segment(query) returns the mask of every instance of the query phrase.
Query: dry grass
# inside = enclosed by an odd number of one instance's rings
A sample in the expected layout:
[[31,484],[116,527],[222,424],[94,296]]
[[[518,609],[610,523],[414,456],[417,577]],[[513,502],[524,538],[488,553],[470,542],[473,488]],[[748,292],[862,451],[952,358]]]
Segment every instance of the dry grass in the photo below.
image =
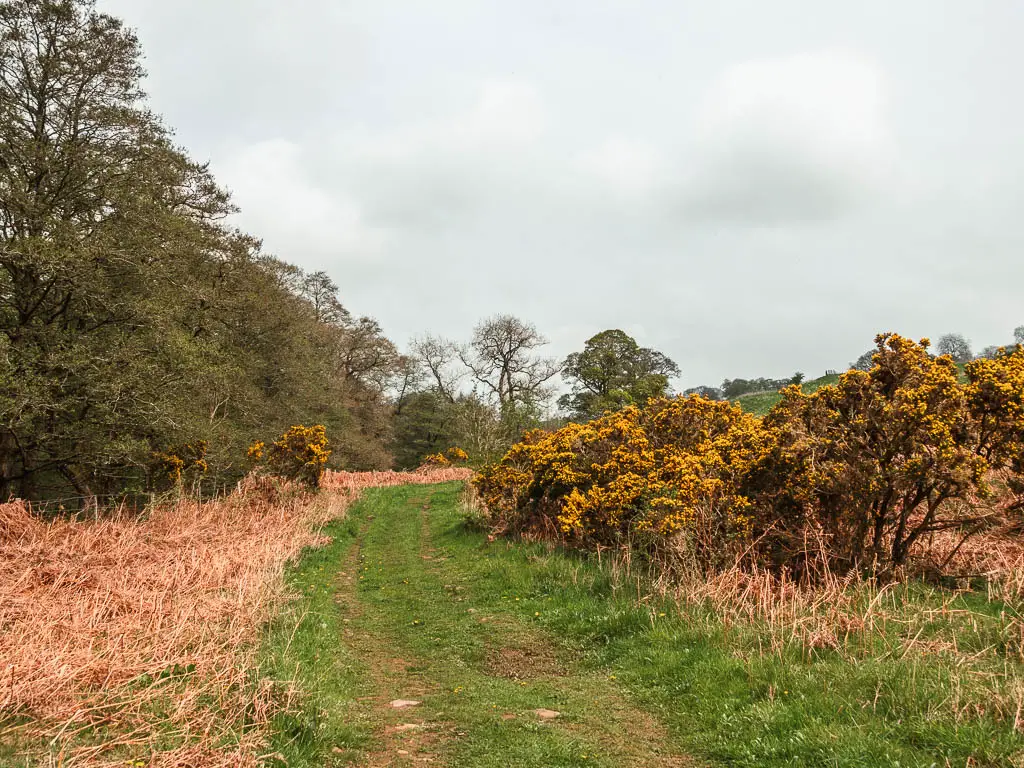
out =
[[[987,529],[967,538],[956,529],[937,532],[919,542],[908,565],[884,581],[868,579],[856,573],[839,576],[822,566],[807,583],[759,568],[741,556],[732,566],[714,570],[686,565],[688,547],[682,543],[676,552],[663,551],[655,561],[639,558],[629,547],[598,551],[617,589],[649,605],[653,623],[668,602],[709,637],[717,636],[753,669],[767,657],[786,663],[840,657],[853,671],[866,662],[885,665],[904,677],[905,695],[929,703],[935,714],[950,713],[961,724],[988,714],[1024,733],[1024,621],[1019,607],[1024,596],[1024,544],[1018,523],[995,507]],[[825,544],[809,540],[806,547],[812,552]],[[807,560],[823,564],[828,558],[810,556]]]
[[473,477],[475,471],[464,467],[450,467],[446,468],[421,468],[413,472],[382,471],[378,472],[350,472],[326,471],[320,484],[324,488],[334,490],[356,490],[367,487],[383,487],[416,484],[431,484],[454,481],[466,481]]
[[320,542],[319,525],[343,515],[348,503],[363,487],[461,479],[465,470],[445,470],[438,473],[329,473],[327,492],[314,496],[293,491],[278,492],[267,480],[251,479],[227,498],[202,504],[187,500],[154,509],[141,517],[122,512],[92,519],[41,520],[21,501],[0,505],[0,745],[16,742],[30,755],[46,755],[50,765],[125,765],[126,756],[152,766],[242,766],[258,764],[270,716],[289,701],[290,690],[276,690],[256,675],[256,656],[263,627],[285,597],[283,567],[304,548]]
[[1020,521],[1013,516],[1000,514],[987,530],[965,538],[963,533],[951,530],[933,533],[924,539],[915,551],[917,568],[927,574],[946,574],[959,581],[983,581],[991,599],[1018,601],[1024,598],[1024,539],[1021,535]]
[[[936,533],[920,541],[909,564],[890,581],[880,582],[866,579],[856,572],[840,576],[821,566],[809,585],[758,567],[745,560],[717,571],[654,568],[656,592],[670,595],[685,609],[702,606],[729,625],[750,624],[767,629],[772,652],[796,643],[810,652],[816,649],[849,649],[851,636],[875,634],[879,625],[889,621],[899,622],[910,586],[924,577],[926,581],[941,578],[944,589],[935,592],[948,614],[954,612],[947,606],[957,602],[959,597],[983,584],[987,600],[1018,602],[1024,594],[1024,542],[1012,526],[1005,524],[964,539],[961,533],[950,530]],[[622,574],[632,571],[629,553],[620,553],[612,566]],[[1013,616],[1006,616],[1006,626],[1020,624]]]

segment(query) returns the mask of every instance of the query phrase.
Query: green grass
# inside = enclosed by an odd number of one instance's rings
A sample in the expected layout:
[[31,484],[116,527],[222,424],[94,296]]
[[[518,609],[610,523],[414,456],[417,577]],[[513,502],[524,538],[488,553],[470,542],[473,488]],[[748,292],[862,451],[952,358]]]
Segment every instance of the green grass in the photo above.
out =
[[[758,416],[764,416],[782,397],[776,392],[760,392],[737,397],[732,401],[746,411]],[[803,382],[801,386],[802,391],[806,394],[812,393],[823,386],[836,383],[839,379],[839,375],[828,375],[809,381]]]
[[[738,396],[731,401],[745,410],[757,416],[764,416],[781,398],[778,392],[760,392]],[[834,374],[803,382],[800,389],[806,394],[811,394],[823,386],[837,383],[839,379],[839,374]],[[958,378],[961,384],[968,382],[964,365],[958,364]]]
[[[303,595],[274,626],[265,649],[278,678],[298,670],[298,683],[310,694],[300,707],[277,718],[274,746],[289,766],[346,764],[368,754],[395,754],[402,746],[445,759],[445,764],[472,766],[605,766],[627,764],[611,757],[631,755],[632,744],[616,742],[627,735],[625,728],[608,730],[605,723],[644,717],[623,699],[616,683],[600,672],[584,669],[567,674],[574,661],[532,617],[499,605],[494,613],[479,611],[456,555],[446,549],[433,554],[421,504],[431,496],[430,521],[458,522],[458,483],[436,489],[404,488],[368,492],[352,511],[348,522],[329,531],[336,539],[327,549],[310,552],[290,575],[291,585]],[[427,726],[402,738],[381,733],[407,719]],[[422,706],[397,713],[386,702],[399,698],[421,700]],[[556,724],[542,723],[532,712],[541,707],[563,713]],[[356,554],[350,551],[356,526],[363,530]],[[511,658],[514,675],[500,665]],[[350,583],[338,585],[343,573]],[[466,540],[480,544],[477,535]]]
[[[843,639],[837,648],[811,649],[798,637],[779,637],[778,629],[752,622],[727,621],[705,604],[685,609],[649,595],[643,581],[617,575],[591,559],[538,546],[491,541],[464,526],[458,484],[370,491],[339,527],[330,548],[309,553],[290,577],[304,595],[272,631],[268,646],[282,677],[298,668],[300,681],[312,694],[300,710],[279,719],[276,746],[294,766],[342,764],[376,755],[432,756],[435,765],[474,766],[680,765],[670,755],[689,754],[693,764],[740,766],[1010,766],[1024,761],[1024,738],[1012,726],[1013,699],[1022,689],[1019,625],[1013,605],[989,602],[979,595],[954,596],[918,583],[888,591],[873,603],[879,624]],[[392,697],[422,700],[415,710],[391,711],[386,704]],[[554,723],[540,723],[530,712],[539,706],[563,712]],[[426,726],[410,735],[389,732],[388,727],[406,721]],[[860,613],[876,595],[866,590],[851,600]],[[515,674],[507,674],[500,660],[512,659]]]
[[371,690],[365,665],[340,642],[344,628],[342,610],[335,600],[336,586],[347,555],[354,545],[357,527],[350,519],[330,524],[323,532],[332,539],[328,546],[309,550],[287,574],[288,586],[300,596],[278,615],[268,630],[263,646],[262,677],[285,685],[291,680],[303,694],[296,705],[278,715],[273,722],[272,750],[280,756],[276,763],[294,767],[347,764],[346,757],[357,754],[371,742],[375,723],[363,716],[356,705],[357,699]]

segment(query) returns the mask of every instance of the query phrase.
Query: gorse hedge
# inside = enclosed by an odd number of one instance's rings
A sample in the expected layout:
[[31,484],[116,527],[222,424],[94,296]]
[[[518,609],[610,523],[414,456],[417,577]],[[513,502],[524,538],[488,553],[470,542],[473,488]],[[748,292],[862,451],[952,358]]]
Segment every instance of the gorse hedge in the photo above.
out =
[[477,482],[485,503],[504,526],[561,537],[580,545],[610,545],[630,539],[653,547],[685,535],[705,561],[713,561],[720,552],[705,543],[735,540],[749,532],[751,503],[742,490],[743,480],[772,447],[757,419],[728,402],[692,397],[652,400],[646,408],[631,406],[584,424],[572,423],[552,433],[532,432],[499,463],[483,470]]
[[849,371],[835,383],[805,396],[797,385],[783,390],[782,400],[761,420],[730,404],[697,396],[651,399],[645,408],[630,407],[583,424],[572,423],[553,432],[531,432],[498,463],[484,469],[476,484],[497,528],[556,537],[574,546],[627,545],[682,556],[704,569],[746,558],[774,569],[811,574],[810,558],[823,558],[831,571],[886,571],[905,563],[914,545],[927,533],[956,527],[968,534],[987,519],[981,504],[992,495],[992,479],[1004,486],[1010,509],[1020,509],[1024,480],[1024,348],[1019,346],[966,366],[967,383],[959,382],[957,365],[947,356],[932,357],[926,340],[917,343],[895,334],[879,335],[871,371]]

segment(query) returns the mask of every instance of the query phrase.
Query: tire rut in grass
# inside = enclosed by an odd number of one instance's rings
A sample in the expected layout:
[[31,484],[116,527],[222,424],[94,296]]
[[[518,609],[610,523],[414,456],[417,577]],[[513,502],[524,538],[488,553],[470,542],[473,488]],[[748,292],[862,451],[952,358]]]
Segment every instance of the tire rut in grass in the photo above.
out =
[[373,749],[365,754],[361,764],[376,768],[434,762],[432,747],[451,728],[445,724],[426,721],[421,717],[420,705],[393,706],[391,702],[412,701],[420,702],[436,688],[421,674],[422,665],[405,657],[378,633],[367,632],[363,623],[365,608],[357,592],[365,566],[363,552],[364,540],[375,516],[369,515],[363,524],[356,542],[343,567],[335,598],[344,613],[343,643],[366,664],[377,694],[364,700],[364,704],[373,708],[379,742]]
[[[368,658],[371,665],[397,655],[414,662],[406,667],[431,685],[416,713],[432,730],[429,749],[421,749],[420,760],[432,758],[439,764],[485,766],[551,766],[596,764],[579,756],[588,750],[575,739],[540,724],[533,718],[510,723],[506,721],[535,706],[513,681],[495,681],[478,670],[486,654],[483,632],[456,590],[450,593],[426,566],[421,520],[424,499],[401,491],[388,493],[390,505],[368,527],[360,542],[359,577],[354,578],[360,603],[360,617],[353,628],[361,637],[350,639],[357,652]],[[370,756],[378,765],[401,764],[386,739],[381,753]],[[382,656],[380,648],[396,649]]]
[[[547,725],[564,730],[584,744],[591,745],[584,754],[602,757],[612,765],[631,766],[639,765],[672,768],[696,765],[690,757],[675,753],[668,745],[670,741],[667,730],[653,715],[633,704],[614,682],[614,675],[584,670],[579,661],[559,646],[555,639],[513,615],[485,615],[477,620],[489,628],[485,640],[488,650],[481,671],[490,676],[504,678],[524,686],[530,681],[541,681],[563,703],[556,719]],[[456,601],[472,601],[471,588],[462,587],[458,567],[432,547],[432,534],[429,501],[422,506],[421,538],[425,568],[443,580],[455,582],[446,585],[446,592]],[[505,713],[504,718],[531,716],[531,712]],[[477,613],[475,606],[466,610]],[[548,709],[539,704],[538,711]]]
[[[367,667],[374,695],[362,701],[374,726],[375,743],[360,763],[371,766],[445,765],[490,768],[513,766],[680,766],[692,764],[667,750],[667,738],[658,720],[630,703],[607,672],[586,669],[555,638],[507,605],[489,605],[474,594],[471,558],[477,555],[463,548],[434,547],[433,527],[453,524],[457,515],[452,487],[374,491],[356,541],[337,581],[335,598],[343,613],[343,643]],[[412,699],[422,703],[406,709],[392,709],[391,700]],[[558,718],[541,719],[537,710],[557,710]]]

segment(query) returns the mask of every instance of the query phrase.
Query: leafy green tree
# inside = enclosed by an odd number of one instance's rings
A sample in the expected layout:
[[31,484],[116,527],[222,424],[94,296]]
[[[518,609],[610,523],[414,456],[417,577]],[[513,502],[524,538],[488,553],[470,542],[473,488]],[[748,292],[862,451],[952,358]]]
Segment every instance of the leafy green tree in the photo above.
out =
[[724,380],[722,384],[721,389],[726,399],[732,399],[748,393],[767,392],[777,391],[792,384],[800,384],[804,378],[804,374],[798,372],[788,379],[774,379],[762,377],[749,380],[744,379]]
[[680,371],[675,362],[656,350],[640,347],[634,339],[621,330],[609,329],[588,339],[582,351],[570,354],[563,363],[563,377],[572,385],[572,392],[559,398],[559,406],[575,419],[584,420],[595,418],[606,411],[616,410],[633,403],[644,403],[648,398],[662,396],[668,391],[671,378],[679,375]]
[[419,466],[425,456],[442,452],[456,442],[453,433],[454,416],[451,403],[437,390],[423,390],[410,394],[401,408],[395,415],[393,452],[396,466],[400,469],[412,469]]
[[732,380],[728,379],[723,380],[721,390],[726,399],[731,399],[750,392],[759,391],[760,387],[748,380],[740,378]]
[[401,469],[410,469],[420,466],[426,456],[443,452],[453,447],[459,447],[466,451],[473,462],[495,461],[521,436],[522,430],[520,425],[503,420],[491,404],[472,393],[462,394],[450,402],[437,388],[417,392],[410,395],[401,410],[396,412],[393,450],[396,466]]
[[173,385],[183,381],[202,349],[189,348],[197,329],[196,263],[237,246],[214,223],[232,209],[205,170],[174,147],[167,131],[141,104],[139,54],[137,39],[114,18],[94,12],[92,2],[65,0],[14,0],[0,4],[0,330],[6,338],[0,397],[0,492],[36,496],[42,484],[58,478],[88,499],[116,484],[126,467],[140,466],[153,432],[173,427]]
[[724,395],[721,389],[704,385],[698,386],[686,389],[683,393],[685,395],[696,395],[711,400],[720,400],[724,399]]
[[1024,325],[1017,327],[1014,331],[1014,337],[1015,343],[1024,345]]
[[169,131],[144,103],[138,40],[116,18],[97,12],[91,0],[0,0],[0,494],[37,498],[74,495],[93,505],[104,496],[145,488],[169,446],[208,444],[206,483],[226,483],[245,470],[244,449],[254,436],[304,423],[325,424],[341,463],[387,466],[391,407],[385,394],[400,357],[372,319],[351,317],[339,300],[337,287],[324,273],[309,274],[260,252],[258,241],[223,224],[233,206],[206,169],[173,144]]

